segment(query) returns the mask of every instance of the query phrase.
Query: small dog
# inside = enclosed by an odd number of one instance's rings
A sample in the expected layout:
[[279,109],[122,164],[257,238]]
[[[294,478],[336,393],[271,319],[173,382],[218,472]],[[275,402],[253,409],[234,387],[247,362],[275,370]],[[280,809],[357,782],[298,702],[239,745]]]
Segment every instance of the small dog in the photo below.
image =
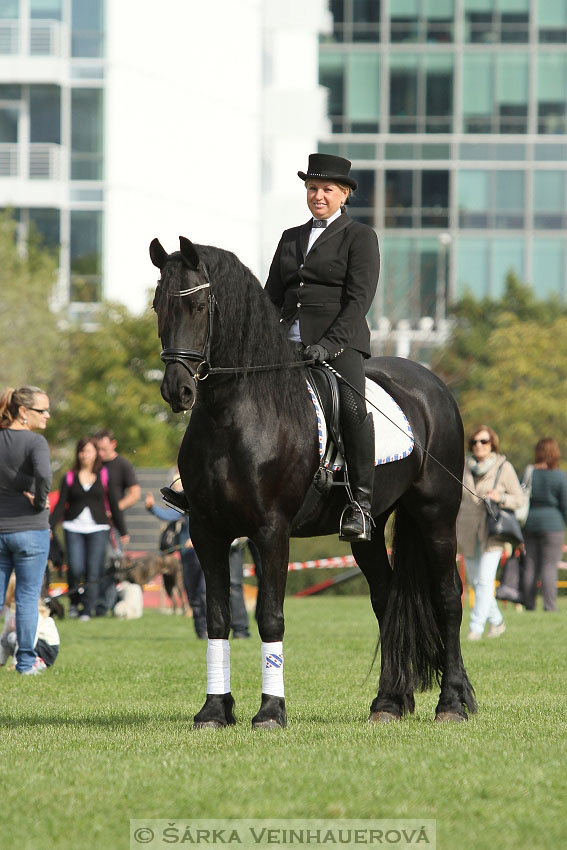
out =
[[141,585],[147,584],[158,574],[162,575],[164,586],[172,605],[174,615],[180,606],[182,614],[186,614],[186,608],[183,590],[182,565],[180,559],[174,555],[163,555],[150,553],[144,556],[133,558],[126,556],[116,562],[111,569],[118,581],[126,581]]

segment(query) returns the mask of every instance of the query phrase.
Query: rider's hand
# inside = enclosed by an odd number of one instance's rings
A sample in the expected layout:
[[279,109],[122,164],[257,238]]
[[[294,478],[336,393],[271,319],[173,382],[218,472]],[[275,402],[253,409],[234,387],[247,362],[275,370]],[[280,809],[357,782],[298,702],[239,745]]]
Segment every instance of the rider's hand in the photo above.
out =
[[326,361],[330,359],[330,355],[326,348],[319,344],[314,344],[306,347],[303,353],[303,359],[308,360],[314,360],[320,362]]

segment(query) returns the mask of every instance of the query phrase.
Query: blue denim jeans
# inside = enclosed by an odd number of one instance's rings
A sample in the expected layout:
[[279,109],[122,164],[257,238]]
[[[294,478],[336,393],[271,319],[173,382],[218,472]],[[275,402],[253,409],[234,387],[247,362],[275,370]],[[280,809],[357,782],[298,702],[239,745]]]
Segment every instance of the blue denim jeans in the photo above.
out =
[[36,660],[35,645],[38,620],[38,603],[48,558],[50,534],[49,529],[4,533],[0,533],[0,599],[3,604],[10,575],[14,570],[16,578],[15,600],[16,604],[16,632],[18,644],[16,659],[16,670],[21,673],[31,668]]
[[474,558],[466,558],[466,564],[468,580],[473,588],[475,596],[474,604],[470,617],[470,630],[479,634],[483,633],[487,620],[492,625],[496,626],[502,624],[503,618],[495,598],[495,579],[497,570],[502,553],[502,549],[491,551],[482,552],[478,543]]
[[[76,605],[75,599],[82,599],[83,607],[82,613],[91,615],[96,604],[99,590],[99,586],[104,564],[107,544],[109,537],[109,530],[103,530],[85,534],[65,530],[65,542],[67,553],[69,576],[69,592],[70,600]],[[82,597],[77,597],[76,592],[82,577],[84,577],[84,592]]]

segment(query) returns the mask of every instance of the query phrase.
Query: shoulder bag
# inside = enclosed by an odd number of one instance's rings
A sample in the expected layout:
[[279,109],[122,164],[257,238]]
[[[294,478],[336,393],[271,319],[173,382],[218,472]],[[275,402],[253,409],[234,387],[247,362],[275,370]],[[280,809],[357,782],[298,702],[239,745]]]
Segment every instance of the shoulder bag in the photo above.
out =
[[[515,547],[523,544],[523,536],[520,524],[517,518],[514,510],[507,510],[491,500],[487,498],[485,505],[487,512],[487,527],[488,537],[495,537],[505,543],[507,542],[511,544]],[[506,461],[499,468],[494,482],[493,489],[495,489],[503,466]]]

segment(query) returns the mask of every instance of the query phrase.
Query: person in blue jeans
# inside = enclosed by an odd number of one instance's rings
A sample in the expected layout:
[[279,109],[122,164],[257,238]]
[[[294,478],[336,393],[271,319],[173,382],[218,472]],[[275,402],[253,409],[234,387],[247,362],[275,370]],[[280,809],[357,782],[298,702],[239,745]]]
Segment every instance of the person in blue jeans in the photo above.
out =
[[189,517],[181,516],[179,512],[171,508],[157,507],[152,492],[147,492],[145,499],[145,507],[154,516],[164,522],[178,521],[179,527],[178,545],[181,557],[184,587],[193,612],[194,626],[198,639],[207,639],[206,604],[206,588],[204,575],[190,538]]
[[[110,519],[119,531],[121,539],[125,540],[127,536],[126,526],[113,489],[108,487],[107,473],[102,469],[102,462],[94,438],[84,437],[77,442],[75,454],[75,465],[62,478],[58,501],[52,513],[50,521],[53,530],[62,519],[69,572],[69,617],[75,617],[84,622],[89,621],[96,605],[110,531]],[[79,611],[79,583],[84,576],[84,592],[82,596],[82,611]]]
[[18,647],[16,658],[16,671],[23,675],[36,675],[46,667],[40,664],[34,648],[38,622],[38,603],[47,563],[50,537],[47,502],[51,481],[51,472],[48,443],[43,436],[33,432],[45,429],[49,418],[49,398],[43,390],[34,386],[17,389],[8,388],[0,395],[0,602],[3,603],[10,576],[15,573],[16,630]]

